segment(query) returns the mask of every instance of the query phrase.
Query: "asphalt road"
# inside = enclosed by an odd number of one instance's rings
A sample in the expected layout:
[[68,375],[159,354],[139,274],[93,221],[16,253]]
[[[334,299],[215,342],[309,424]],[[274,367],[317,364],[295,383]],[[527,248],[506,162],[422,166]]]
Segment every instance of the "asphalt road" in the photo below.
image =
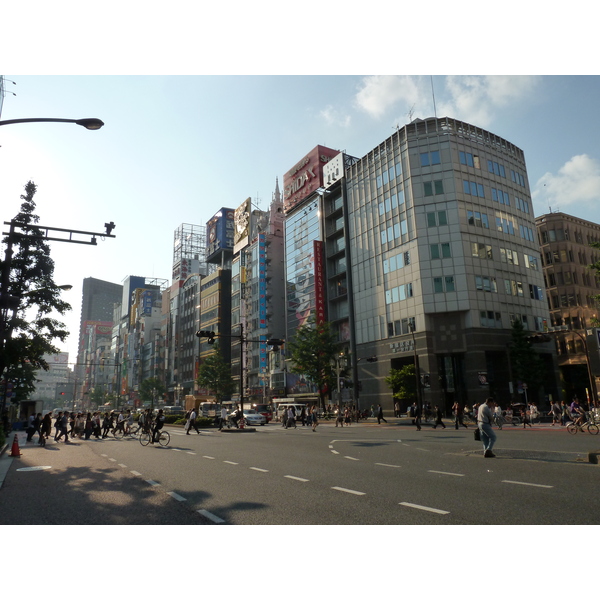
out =
[[596,493],[600,466],[587,463],[587,452],[600,449],[600,437],[583,434],[571,437],[564,429],[556,430],[547,427],[532,429],[510,428],[499,431],[495,459],[484,459],[471,430],[425,428],[419,433],[409,426],[365,424],[337,428],[326,422],[314,432],[309,428],[284,430],[278,423],[256,428],[254,433],[222,433],[212,430],[186,436],[180,428],[169,428],[172,435],[170,447],[142,447],[136,439],[76,440],[71,446],[49,442],[45,448],[21,444],[22,457],[10,459],[7,452],[1,460],[11,462],[0,492],[0,524],[8,524],[294,524],[308,525],[339,524],[399,525],[410,524],[598,524]]

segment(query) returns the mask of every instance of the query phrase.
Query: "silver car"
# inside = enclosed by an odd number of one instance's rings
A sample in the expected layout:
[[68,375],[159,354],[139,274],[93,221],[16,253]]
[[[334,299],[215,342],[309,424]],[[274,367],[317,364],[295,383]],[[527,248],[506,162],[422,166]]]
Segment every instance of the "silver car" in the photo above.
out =
[[243,411],[245,420],[248,425],[265,425],[267,421],[266,417],[253,409],[248,409]]

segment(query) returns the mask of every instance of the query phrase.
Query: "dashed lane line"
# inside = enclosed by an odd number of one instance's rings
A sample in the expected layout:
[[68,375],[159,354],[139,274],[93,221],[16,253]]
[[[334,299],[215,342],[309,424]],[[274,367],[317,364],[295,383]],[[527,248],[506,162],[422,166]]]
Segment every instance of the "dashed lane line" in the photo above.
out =
[[206,510],[198,510],[197,512],[201,515],[207,518],[216,524],[225,523],[225,520],[221,518]]
[[141,476],[141,473],[138,472],[134,470],[133,470],[129,472],[135,476]]
[[249,467],[249,469],[254,470],[256,471],[265,473],[269,472],[268,470],[260,468],[254,467]]
[[127,468],[127,465],[119,463],[118,466],[122,467],[123,468]]
[[380,466],[388,467],[393,468],[401,468],[401,466],[400,465],[396,465],[381,463],[375,463],[375,465]]
[[152,480],[146,480],[146,484],[147,483],[152,486],[156,487],[160,486],[160,484]]
[[343,457],[350,460],[359,461],[360,459],[349,456],[345,456]]
[[462,477],[465,476],[464,474],[448,472],[439,471],[435,470],[430,470],[427,472],[445,475]]
[[183,501],[187,501],[186,498],[185,498],[178,494],[174,492],[167,492],[168,495],[181,502]]
[[223,463],[234,465],[238,465],[239,463],[231,461],[226,460],[222,462],[225,462]]
[[351,490],[346,488],[338,487],[336,487],[338,486],[330,488],[332,489],[343,492],[355,495],[360,495],[358,496],[366,495],[366,493],[354,490]]
[[449,512],[438,509],[433,508],[405,502],[400,502],[399,505],[400,505],[421,510],[430,512],[438,514],[449,514]]
[[203,458],[211,460],[215,460],[215,457],[209,456],[205,456],[201,457]]
[[286,475],[285,478],[287,478],[298,481],[303,482],[307,482],[310,480],[302,478],[289,475]]
[[515,481],[507,480],[502,480],[501,482],[503,483],[507,483],[521,485],[536,487],[545,488],[549,489],[555,487],[551,485],[545,485],[532,483]]

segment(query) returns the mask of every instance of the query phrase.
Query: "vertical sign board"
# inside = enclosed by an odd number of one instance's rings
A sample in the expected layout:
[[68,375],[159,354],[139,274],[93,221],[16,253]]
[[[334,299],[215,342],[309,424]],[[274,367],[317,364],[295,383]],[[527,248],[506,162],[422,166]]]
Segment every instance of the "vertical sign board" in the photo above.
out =
[[[266,279],[267,275],[266,258],[266,237],[264,233],[258,234],[258,279],[259,309],[259,329],[267,329],[267,292]],[[260,344],[259,353],[259,360],[261,371],[267,367],[267,359],[266,344]],[[266,337],[262,334],[259,339],[266,341]]]
[[315,289],[315,304],[316,322],[319,323],[326,322],[325,299],[324,269],[323,260],[323,242],[316,240],[313,242],[314,246],[314,267]]

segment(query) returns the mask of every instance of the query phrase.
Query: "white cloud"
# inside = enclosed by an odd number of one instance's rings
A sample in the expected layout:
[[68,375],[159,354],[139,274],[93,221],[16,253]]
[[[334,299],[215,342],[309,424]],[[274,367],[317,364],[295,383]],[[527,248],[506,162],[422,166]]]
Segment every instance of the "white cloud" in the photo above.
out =
[[600,161],[584,154],[574,156],[560,168],[556,174],[547,172],[538,180],[532,193],[532,197],[537,204],[551,207],[554,211],[561,210],[567,205],[596,203],[600,198]]
[[529,95],[537,84],[540,78],[536,76],[447,76],[446,85],[442,100],[439,104],[437,112],[439,116],[449,116],[475,124],[481,127],[489,127],[493,120],[496,112],[504,107]]
[[365,77],[362,83],[362,87],[358,92],[355,99],[357,106],[375,118],[379,118],[394,105],[401,102],[405,103],[409,109],[414,105],[416,109],[422,108],[426,103],[429,107],[432,101],[425,99],[425,95],[422,90],[421,77],[409,76],[388,76],[381,75]]
[[326,121],[327,125],[332,125],[346,127],[350,127],[351,119],[350,115],[344,114],[334,107],[329,105],[319,112],[320,116]]
[[365,77],[355,99],[357,106],[375,118],[379,118],[392,108],[398,111],[397,105],[402,104],[406,112],[398,121],[403,123],[417,117],[425,118],[434,115],[434,94],[436,106],[435,113],[439,116],[447,116],[464,120],[482,127],[489,126],[498,110],[524,98],[531,94],[540,79],[536,76],[446,76],[443,87],[435,79],[433,89],[430,76],[399,76],[382,75]]

